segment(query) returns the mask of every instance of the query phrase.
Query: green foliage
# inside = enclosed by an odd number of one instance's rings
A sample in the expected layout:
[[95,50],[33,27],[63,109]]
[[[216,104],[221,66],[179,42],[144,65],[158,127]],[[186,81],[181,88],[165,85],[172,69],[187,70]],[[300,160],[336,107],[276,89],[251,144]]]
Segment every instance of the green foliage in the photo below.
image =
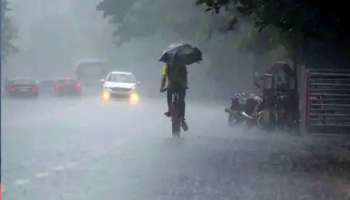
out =
[[210,33],[212,32],[212,27],[219,25],[214,21],[221,16],[217,16],[213,17],[205,13],[194,4],[194,1],[182,0],[103,0],[98,4],[97,9],[102,12],[106,18],[116,25],[115,34],[119,44],[126,42],[134,38],[137,38],[151,36],[155,34],[175,34],[186,40],[204,40],[210,37]]
[[118,23],[122,21],[128,12],[137,1],[138,0],[122,0],[118,1],[112,0],[105,0],[101,2],[100,2],[97,7],[97,10],[102,11],[103,11],[104,15],[104,17],[112,17],[112,21]]
[[306,6],[303,0],[282,0],[284,1],[276,0],[197,0],[197,5],[203,5],[207,6],[207,11],[212,11],[218,14],[224,8],[234,8],[244,15],[251,17],[254,24],[260,31],[267,27],[271,25],[276,27],[284,31],[290,32],[300,30],[303,24],[302,23],[304,19],[307,19],[303,9]]
[[7,58],[11,55],[18,52],[18,51],[17,47],[13,44],[13,42],[17,37],[17,30],[13,24],[12,19],[6,16],[6,12],[10,11],[10,8],[8,7],[8,3],[7,1],[3,1],[1,6],[2,6],[1,18],[2,22],[2,28],[1,39],[2,49],[1,53],[2,53],[1,57],[6,61]]
[[[308,1],[302,0],[197,0],[197,5],[204,5],[209,12],[219,13],[228,9],[238,10],[241,14],[248,17],[253,23],[257,30],[261,31],[270,27],[276,28],[279,42],[284,45],[293,56],[297,56],[302,48],[309,52],[314,52],[313,48],[306,44],[323,43],[327,45],[328,51],[334,52],[335,51],[349,52],[349,47],[350,41],[349,36],[350,32],[349,19],[349,10],[346,1],[336,0],[331,2],[327,1],[320,1],[312,0]],[[320,50],[319,54],[323,54]]]
[[277,35],[275,30],[270,28],[259,32],[255,29],[251,29],[246,35],[240,42],[238,46],[240,50],[251,52],[255,54],[256,55],[261,55],[266,54],[279,45],[279,39]]

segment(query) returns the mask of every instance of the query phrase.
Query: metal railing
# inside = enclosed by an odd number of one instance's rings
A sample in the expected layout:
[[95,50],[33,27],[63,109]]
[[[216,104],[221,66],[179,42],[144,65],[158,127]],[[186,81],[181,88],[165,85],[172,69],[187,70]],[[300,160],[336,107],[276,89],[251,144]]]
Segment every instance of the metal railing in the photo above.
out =
[[325,70],[309,69],[306,73],[306,93],[305,106],[306,104],[305,116],[306,128],[311,132],[321,132],[325,131],[332,134],[332,130],[336,130],[337,133],[340,129],[344,133],[350,133],[350,70],[330,69]]

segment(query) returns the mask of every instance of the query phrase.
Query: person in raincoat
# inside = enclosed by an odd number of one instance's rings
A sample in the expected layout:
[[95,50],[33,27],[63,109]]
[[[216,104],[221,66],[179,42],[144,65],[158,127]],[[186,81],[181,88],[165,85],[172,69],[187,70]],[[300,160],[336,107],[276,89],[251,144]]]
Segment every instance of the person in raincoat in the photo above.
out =
[[180,115],[182,119],[182,125],[184,130],[188,130],[188,126],[185,120],[185,101],[186,91],[188,88],[188,82],[187,69],[186,65],[178,64],[164,64],[162,68],[162,71],[161,75],[162,75],[160,92],[164,92],[166,89],[167,93],[167,100],[168,110],[164,114],[169,117],[170,115],[170,109],[172,102],[172,96],[175,91],[179,94],[180,110]]

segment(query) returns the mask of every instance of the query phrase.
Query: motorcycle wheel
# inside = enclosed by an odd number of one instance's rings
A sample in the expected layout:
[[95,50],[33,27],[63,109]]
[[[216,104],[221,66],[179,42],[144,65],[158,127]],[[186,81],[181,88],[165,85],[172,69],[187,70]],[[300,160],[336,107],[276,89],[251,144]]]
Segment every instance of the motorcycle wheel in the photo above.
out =
[[269,131],[272,129],[272,118],[271,113],[267,110],[263,110],[259,112],[257,118],[257,127],[262,130]]
[[230,114],[228,119],[228,123],[230,127],[236,127],[239,123],[239,121],[234,115]]

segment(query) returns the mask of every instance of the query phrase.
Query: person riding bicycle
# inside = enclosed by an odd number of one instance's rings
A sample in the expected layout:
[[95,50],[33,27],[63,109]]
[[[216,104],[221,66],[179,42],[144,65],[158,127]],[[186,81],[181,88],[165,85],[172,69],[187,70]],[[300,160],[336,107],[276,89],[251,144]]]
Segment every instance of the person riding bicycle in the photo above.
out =
[[[179,96],[180,110],[180,115],[182,122],[182,126],[185,131],[189,129],[185,120],[185,101],[186,91],[188,88],[187,69],[186,65],[176,64],[165,64],[162,68],[162,75],[160,92],[164,92],[166,89],[167,93],[167,99],[168,111],[164,113],[166,116],[170,117],[171,115],[170,110],[172,102],[172,97],[173,93],[177,92]],[[166,85],[167,82],[167,87]]]

